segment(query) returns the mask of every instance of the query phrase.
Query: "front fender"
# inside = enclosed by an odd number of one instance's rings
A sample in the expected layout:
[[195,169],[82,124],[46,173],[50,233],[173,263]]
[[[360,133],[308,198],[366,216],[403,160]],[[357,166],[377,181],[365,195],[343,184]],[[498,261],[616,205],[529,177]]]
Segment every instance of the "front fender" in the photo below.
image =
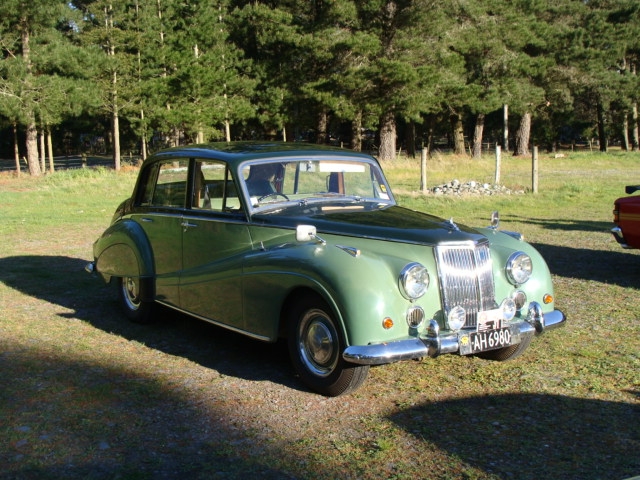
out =
[[496,291],[496,297],[499,301],[510,294],[513,288],[506,276],[505,266],[508,258],[514,251],[522,251],[531,257],[533,265],[533,273],[529,281],[518,288],[525,291],[529,300],[534,300],[542,304],[544,313],[554,310],[554,302],[544,304],[543,299],[547,293],[553,297],[554,293],[553,285],[550,271],[546,262],[540,253],[530,244],[524,241],[518,240],[502,232],[488,229],[484,229],[481,233],[485,233],[491,244],[494,267],[494,275]]
[[93,249],[96,271],[106,279],[112,276],[149,278],[154,276],[154,266],[151,248],[145,232],[136,222],[129,220],[122,220],[111,225],[94,244]]
[[[270,319],[276,318],[283,302],[299,289],[310,289],[322,296],[334,309],[349,345],[388,341],[405,336],[410,333],[404,319],[404,314],[411,303],[400,295],[397,282],[398,276],[407,259],[399,256],[381,255],[373,246],[381,242],[361,239],[358,244],[366,244],[371,248],[363,248],[362,253],[354,256],[336,245],[336,240],[327,234],[327,245],[310,243],[304,244],[285,244],[278,247],[255,252],[244,259],[244,291],[245,319],[249,329],[259,331],[261,325],[268,325],[272,329],[276,327]],[[398,326],[391,330],[383,330],[381,321],[388,316],[392,317]],[[386,243],[382,246],[387,250],[393,248],[392,244]],[[262,333],[270,337],[275,333],[271,331]],[[434,303],[438,303],[438,295],[435,291]]]

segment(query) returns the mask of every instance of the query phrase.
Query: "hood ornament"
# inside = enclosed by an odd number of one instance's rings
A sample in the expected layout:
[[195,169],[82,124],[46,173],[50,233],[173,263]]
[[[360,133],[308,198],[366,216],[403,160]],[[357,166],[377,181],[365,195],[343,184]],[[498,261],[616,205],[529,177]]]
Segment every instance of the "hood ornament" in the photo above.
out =
[[446,223],[448,227],[452,230],[457,231],[459,231],[459,227],[454,223],[453,218],[452,216]]
[[491,226],[487,227],[493,230],[497,230],[499,227],[500,221],[499,212],[497,211],[493,211],[491,215],[490,225]]

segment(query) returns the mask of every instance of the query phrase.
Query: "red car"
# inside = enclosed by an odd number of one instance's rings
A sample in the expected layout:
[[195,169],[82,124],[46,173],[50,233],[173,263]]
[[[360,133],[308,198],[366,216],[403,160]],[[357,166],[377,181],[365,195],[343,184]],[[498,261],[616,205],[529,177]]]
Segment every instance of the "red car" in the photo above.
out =
[[[621,246],[626,249],[640,248],[640,195],[636,196],[626,197],[615,199],[613,213],[616,226],[611,231],[614,237]],[[625,193],[630,194],[640,190],[640,185],[638,186],[626,186]]]

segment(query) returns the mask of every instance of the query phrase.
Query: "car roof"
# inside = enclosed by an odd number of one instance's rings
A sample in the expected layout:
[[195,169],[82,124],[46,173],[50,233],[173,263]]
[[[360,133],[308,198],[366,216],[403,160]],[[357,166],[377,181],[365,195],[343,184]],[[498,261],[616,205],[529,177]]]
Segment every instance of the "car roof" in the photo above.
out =
[[263,159],[304,157],[306,158],[320,156],[335,159],[340,157],[348,159],[359,159],[376,160],[369,155],[345,149],[320,145],[301,143],[271,142],[222,142],[176,147],[160,151],[148,158],[146,162],[152,162],[162,158],[178,158],[191,157],[206,159],[216,159],[225,161],[233,168],[246,161]]

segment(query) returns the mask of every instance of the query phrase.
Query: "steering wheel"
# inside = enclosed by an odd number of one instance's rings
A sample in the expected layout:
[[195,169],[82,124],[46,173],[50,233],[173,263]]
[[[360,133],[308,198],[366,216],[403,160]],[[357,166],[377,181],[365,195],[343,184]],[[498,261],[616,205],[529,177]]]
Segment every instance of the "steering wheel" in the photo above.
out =
[[279,196],[284,197],[287,201],[289,200],[288,196],[282,193],[278,192],[273,192],[262,196],[258,198],[258,202],[262,202],[261,201],[270,197],[274,197],[275,198]]

